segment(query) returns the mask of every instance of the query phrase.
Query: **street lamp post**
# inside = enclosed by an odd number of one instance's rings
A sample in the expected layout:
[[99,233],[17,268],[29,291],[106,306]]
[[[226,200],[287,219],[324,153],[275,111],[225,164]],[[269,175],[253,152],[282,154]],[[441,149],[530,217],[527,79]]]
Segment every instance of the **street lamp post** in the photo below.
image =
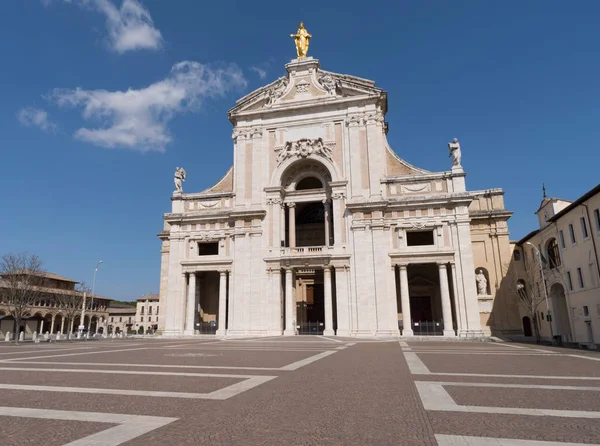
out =
[[[101,260],[99,261],[98,261],[95,267],[93,279],[92,289],[92,293],[90,301],[90,314],[93,309],[93,303],[95,294],[95,290],[96,274],[98,270],[100,264],[104,262]],[[91,314],[90,317],[91,319]]]
[[547,311],[547,316],[549,319],[548,321],[550,326],[550,330],[552,341],[554,340],[553,328],[552,323],[552,317],[549,306],[548,297],[543,268],[542,259],[541,253],[537,247],[530,242],[525,243],[531,246],[537,253],[539,258],[540,270],[544,293],[545,302]]

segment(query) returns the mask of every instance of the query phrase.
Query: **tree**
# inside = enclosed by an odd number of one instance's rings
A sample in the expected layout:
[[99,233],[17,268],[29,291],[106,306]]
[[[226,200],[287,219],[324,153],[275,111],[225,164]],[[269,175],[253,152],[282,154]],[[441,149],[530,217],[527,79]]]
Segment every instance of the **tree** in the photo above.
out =
[[[84,292],[88,298],[90,295],[90,287],[82,282],[77,286],[75,290],[63,290],[58,294],[56,295],[57,305],[64,317],[68,332],[67,339],[71,340],[72,333],[70,329],[72,323],[77,316],[81,314],[84,303]],[[89,300],[86,300],[85,307],[89,306]]]
[[14,320],[14,340],[18,344],[19,337],[19,331],[22,319],[27,316],[35,302],[37,301],[41,294],[41,286],[43,283],[44,272],[42,268],[42,262],[37,255],[24,253],[14,254],[11,253],[3,256],[0,261],[0,276],[2,279],[2,299],[7,307],[10,314]]

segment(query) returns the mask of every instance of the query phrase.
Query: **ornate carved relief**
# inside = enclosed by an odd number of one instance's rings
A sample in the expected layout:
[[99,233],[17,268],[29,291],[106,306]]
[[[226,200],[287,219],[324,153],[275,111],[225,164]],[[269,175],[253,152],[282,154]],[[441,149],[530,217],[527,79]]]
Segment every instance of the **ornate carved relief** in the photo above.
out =
[[304,80],[302,80],[296,84],[296,93],[300,94],[304,94],[309,92],[310,87],[310,83]]
[[288,158],[296,157],[305,158],[313,154],[322,156],[332,161],[333,161],[333,152],[332,148],[325,144],[321,138],[313,139],[304,138],[297,141],[288,142],[282,147],[276,147],[275,150],[277,154],[277,160],[279,164]]
[[237,142],[238,137],[239,138],[249,139],[263,136],[262,135],[263,131],[262,127],[257,126],[251,127],[235,128],[232,134],[232,138],[234,139],[234,142]]
[[340,199],[344,199],[345,197],[345,193],[343,192],[338,192],[336,193],[332,193],[332,199],[336,199],[334,200]]
[[279,81],[271,88],[266,92],[267,98],[267,105],[271,105],[281,97],[282,97],[284,93],[288,86],[289,82],[287,76]]
[[199,205],[202,207],[207,208],[220,207],[221,201],[219,200],[215,201],[203,201],[199,202]]
[[335,94],[338,86],[338,82],[328,73],[322,73],[318,79],[318,80],[321,85],[328,93],[336,95]]
[[375,112],[372,112],[354,115],[349,116],[347,122],[347,126],[367,125],[378,124],[383,126],[385,123],[385,119],[383,115],[384,114],[379,111]]
[[221,239],[225,238],[225,233],[224,233],[220,231],[204,231],[206,232],[201,232],[193,236],[193,240],[198,241],[217,241]]
[[420,183],[422,184],[401,185],[401,191],[403,194],[408,193],[417,193],[430,192],[431,190],[431,184],[429,183]]
[[281,204],[282,202],[281,198],[268,198],[267,201],[267,205],[272,205]]

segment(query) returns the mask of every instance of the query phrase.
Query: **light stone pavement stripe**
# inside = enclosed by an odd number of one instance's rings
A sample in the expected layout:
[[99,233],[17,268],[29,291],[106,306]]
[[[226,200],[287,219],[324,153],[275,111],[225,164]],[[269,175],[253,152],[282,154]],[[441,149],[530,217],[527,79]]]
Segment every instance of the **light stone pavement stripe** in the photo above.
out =
[[[20,351],[4,352],[0,353],[0,355],[9,355],[26,354],[32,352],[36,352],[40,351],[40,349],[37,349],[33,350],[26,350]],[[63,351],[67,348],[55,348],[57,349],[53,349],[43,350],[44,352]],[[81,348],[76,348],[73,350],[81,350],[83,349],[90,350],[93,348],[91,347],[79,347]]]
[[166,391],[144,391],[120,389],[94,388],[47,386],[26,385],[0,384],[0,389],[10,390],[33,391],[42,391],[66,393],[98,394],[109,395],[132,396],[159,397],[191,399],[224,400],[251,389],[271,380],[276,378],[276,376],[254,376],[243,381],[209,393],[170,392]]
[[404,341],[399,341],[399,345],[401,346],[403,350],[407,351],[411,351],[413,349]]
[[532,440],[525,440],[501,438],[478,437],[472,436],[463,436],[443,435],[437,434],[435,437],[439,446],[591,446],[600,446],[599,444],[560,442]]
[[496,388],[513,388],[532,389],[555,390],[572,390],[595,391],[600,391],[600,387],[588,386],[572,386],[550,385],[540,385],[518,384],[490,383],[478,383],[456,382],[445,382],[435,381],[435,384],[443,386],[477,387]]
[[106,413],[69,411],[42,409],[35,409],[12,407],[0,407],[0,416],[5,416],[72,421],[118,424],[119,425],[69,443],[64,446],[83,446],[87,445],[108,446],[116,446],[177,420],[176,418]]
[[279,370],[286,370],[290,371],[296,370],[302,367],[319,360],[336,353],[336,351],[326,351],[321,353],[299,361],[293,363],[285,366]]
[[[420,354],[433,354],[437,355],[442,354],[455,355],[459,354],[478,355],[491,355],[514,356],[567,356],[562,353],[546,353],[530,352],[532,353],[524,352],[472,352],[463,351],[465,352],[449,351],[419,351],[411,350]],[[574,356],[573,354],[568,356]]]
[[102,351],[91,351],[72,353],[53,355],[38,356],[21,358],[11,358],[0,360],[0,362],[12,362],[33,359],[42,359],[63,357],[70,356],[86,355],[90,355],[119,352],[125,351],[148,350],[150,347],[141,347],[139,348],[114,350]]
[[334,339],[324,336],[320,335],[319,338],[338,343],[344,343],[344,341],[342,340]]
[[403,351],[403,353],[410,371],[413,374],[431,374],[430,370],[426,366],[415,353],[411,352]]
[[600,361],[600,357],[594,357],[579,355],[567,355],[576,358],[591,360],[596,361]]
[[442,385],[436,382],[415,381],[416,386],[425,410],[474,413],[499,414],[556,417],[575,418],[600,419],[600,412],[588,411],[563,410],[543,409],[533,409],[502,407],[492,407],[478,406],[458,405],[452,398]]
[[304,348],[300,347],[287,349],[283,348],[259,347],[246,347],[218,346],[213,346],[208,348],[196,347],[188,347],[158,348],[152,350],[193,350],[216,351],[246,351],[269,352],[311,352],[328,350],[334,348],[331,344],[326,346],[310,348]]

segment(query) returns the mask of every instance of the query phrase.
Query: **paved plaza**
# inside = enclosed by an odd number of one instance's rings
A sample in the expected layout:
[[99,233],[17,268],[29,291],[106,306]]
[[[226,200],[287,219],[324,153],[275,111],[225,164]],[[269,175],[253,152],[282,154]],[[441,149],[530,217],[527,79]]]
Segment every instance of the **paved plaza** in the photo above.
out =
[[14,346],[10,344],[0,345],[0,445],[200,445],[347,445],[534,446],[600,444],[600,354],[591,352],[508,343],[457,341],[389,341],[344,339],[310,336],[287,338],[164,340],[113,340]]

